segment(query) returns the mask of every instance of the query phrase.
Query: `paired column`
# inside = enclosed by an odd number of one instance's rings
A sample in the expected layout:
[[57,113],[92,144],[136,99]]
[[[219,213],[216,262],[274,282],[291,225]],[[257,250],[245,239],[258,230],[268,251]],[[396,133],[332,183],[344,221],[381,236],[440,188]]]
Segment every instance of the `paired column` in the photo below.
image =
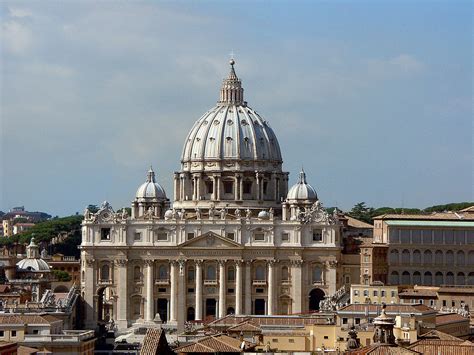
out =
[[237,315],[241,315],[242,313],[242,261],[238,260],[237,262],[236,260],[236,284],[235,293],[236,297],[235,304],[235,314]]
[[89,292],[85,292],[84,296],[85,306],[85,326],[89,329],[95,329],[96,326],[97,314],[98,311],[95,298],[94,296],[97,290],[96,271],[97,269],[95,260],[92,258],[86,258],[86,255],[82,254],[82,260],[86,259],[85,260],[84,275],[84,279],[80,281],[83,282],[86,290],[89,290]]
[[195,288],[195,320],[198,321],[202,320],[202,306],[203,302],[202,297],[202,260],[196,260],[195,263],[195,283],[196,281]]
[[275,285],[274,281],[275,275],[274,277],[275,265],[275,260],[269,260],[268,263],[268,284],[267,305],[267,314],[272,316],[275,312],[275,291],[274,289]]
[[245,263],[245,314],[249,315],[252,314],[252,278],[251,269],[252,261],[248,259]]
[[303,286],[302,275],[302,268],[303,260],[295,260],[292,262],[291,277],[291,288],[293,303],[292,312],[293,314],[302,312],[302,290]]
[[145,260],[145,278],[146,276],[145,283],[146,294],[145,305],[145,310],[144,315],[145,321],[151,322],[154,318],[154,294],[153,296],[154,282],[153,278],[154,270],[154,260]]
[[219,260],[219,310],[218,315],[220,319],[226,315],[226,279],[225,264],[225,260]]
[[117,320],[118,326],[126,328],[127,324],[128,314],[127,315],[128,307],[128,289],[127,266],[127,259],[121,259],[119,260],[115,260],[115,265],[117,266],[118,272],[117,288],[118,292],[117,313]]
[[171,264],[170,271],[170,281],[171,285],[170,296],[170,314],[169,321],[172,322],[177,322],[177,288],[177,280],[178,282],[177,273],[177,269],[178,269],[176,261],[171,261],[170,266]]
[[180,332],[184,331],[184,324],[186,320],[186,309],[187,311],[186,302],[185,275],[186,261],[181,259],[177,261],[178,274],[177,301],[177,305],[176,314],[178,325],[178,331]]

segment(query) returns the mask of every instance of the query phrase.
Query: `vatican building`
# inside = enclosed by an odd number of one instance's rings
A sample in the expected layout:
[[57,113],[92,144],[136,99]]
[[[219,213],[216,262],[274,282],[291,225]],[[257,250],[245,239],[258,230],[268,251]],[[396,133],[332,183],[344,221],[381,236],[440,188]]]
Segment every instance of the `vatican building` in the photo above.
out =
[[341,267],[341,227],[335,216],[327,213],[303,171],[293,178],[283,168],[283,159],[276,134],[262,115],[250,107],[244,99],[244,90],[234,68],[235,62],[231,59],[229,76],[223,80],[218,103],[199,118],[186,136],[183,146],[179,171],[174,173],[173,199],[159,183],[160,177],[150,168],[131,202],[131,214],[124,209],[117,212],[105,201],[97,212],[85,211],[82,230],[81,257],[81,293],[84,301],[85,325],[91,329],[111,321],[120,330],[139,324],[165,323],[171,327],[182,328],[186,321],[202,322],[229,314],[244,315],[248,314],[261,315],[296,314],[319,310],[321,300],[339,290],[343,277]]

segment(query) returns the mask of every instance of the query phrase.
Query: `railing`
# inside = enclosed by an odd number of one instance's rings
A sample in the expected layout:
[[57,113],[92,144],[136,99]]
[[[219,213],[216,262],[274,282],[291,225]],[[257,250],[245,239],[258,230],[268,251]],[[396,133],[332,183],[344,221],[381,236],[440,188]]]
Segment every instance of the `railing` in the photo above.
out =
[[218,281],[216,280],[204,280],[204,285],[217,285],[218,283]]
[[266,285],[267,281],[266,283],[266,280],[253,280],[253,285]]
[[73,342],[78,343],[84,340],[90,339],[94,337],[94,331],[90,330],[86,331],[77,331],[67,330],[63,334],[35,335],[25,335],[23,342],[27,343],[48,342]]
[[98,283],[101,285],[110,285],[114,282],[112,280],[108,279],[100,279]]
[[169,279],[155,279],[155,285],[169,285],[170,282]]

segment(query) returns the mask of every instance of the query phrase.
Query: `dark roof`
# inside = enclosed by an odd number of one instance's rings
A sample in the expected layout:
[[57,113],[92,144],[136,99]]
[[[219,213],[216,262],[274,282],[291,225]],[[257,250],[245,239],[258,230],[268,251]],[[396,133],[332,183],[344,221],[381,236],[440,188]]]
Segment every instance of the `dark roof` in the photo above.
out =
[[[249,350],[254,348],[256,345],[246,341],[242,341],[238,339],[233,338],[223,334],[219,334],[203,338],[196,341],[190,344],[184,345],[175,349],[177,353],[240,353],[244,350]],[[242,343],[243,345],[243,350],[242,347]]]
[[415,350],[425,355],[440,355],[438,354],[447,355],[474,355],[474,344],[466,341],[462,342],[450,340],[430,339],[422,339],[408,346],[409,349]]
[[415,350],[412,350],[395,345],[381,344],[374,344],[362,348],[346,352],[346,354],[355,355],[364,355],[368,354],[373,355],[416,355],[423,354]]
[[170,348],[166,339],[165,333],[163,329],[149,328],[146,333],[144,338],[143,345],[140,351],[140,355],[170,355],[175,354]]
[[463,317],[462,315],[455,313],[448,313],[446,314],[437,314],[436,317],[436,325],[442,325],[457,322],[461,322],[465,321],[469,323],[469,318]]
[[[386,304],[386,313],[391,314],[406,313],[404,314],[419,313],[426,314],[433,313],[437,313],[434,309],[427,306],[423,304]],[[339,309],[336,313],[347,313],[345,312],[361,313],[368,312],[373,314],[382,311],[382,305],[372,304],[350,304]]]

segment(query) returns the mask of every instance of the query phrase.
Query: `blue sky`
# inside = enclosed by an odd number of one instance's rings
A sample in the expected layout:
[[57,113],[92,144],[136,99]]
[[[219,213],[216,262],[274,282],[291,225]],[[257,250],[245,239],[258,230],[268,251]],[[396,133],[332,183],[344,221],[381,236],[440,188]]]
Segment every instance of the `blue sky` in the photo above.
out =
[[473,200],[473,180],[472,3],[467,1],[377,1],[177,2],[54,2],[4,2],[0,4],[1,27],[1,132],[0,211],[22,204],[29,210],[42,210],[55,215],[67,215],[108,199],[115,208],[128,206],[151,163],[168,195],[172,197],[172,172],[178,170],[182,146],[187,133],[197,119],[216,102],[222,78],[227,76],[229,53],[235,51],[237,74],[242,78],[248,103],[268,120],[276,133],[282,150],[285,170],[290,172],[290,185],[303,165],[323,204],[348,210],[357,202],[364,201],[371,206],[423,207],[449,202]]

